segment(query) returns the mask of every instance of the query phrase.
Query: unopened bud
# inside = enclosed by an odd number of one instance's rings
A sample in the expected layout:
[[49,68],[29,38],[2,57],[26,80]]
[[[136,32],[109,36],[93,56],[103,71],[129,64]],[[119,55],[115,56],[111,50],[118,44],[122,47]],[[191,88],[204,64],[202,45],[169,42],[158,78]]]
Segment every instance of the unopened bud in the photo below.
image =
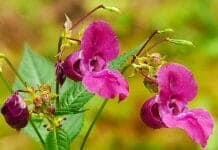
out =
[[159,30],[158,32],[159,34],[164,33],[174,32],[174,30],[170,28],[167,28],[163,30]]
[[162,59],[160,53],[152,53],[151,56],[152,65],[153,63],[156,67],[157,64],[157,67],[160,63],[161,64]]
[[111,12],[115,12],[120,14],[122,12],[116,7],[104,6],[104,9],[111,11]]
[[16,129],[19,130],[27,125],[29,118],[29,113],[28,108],[26,104],[23,100],[21,96],[20,96],[18,92],[15,92],[15,93],[11,95],[12,96],[8,98],[4,104],[1,110],[1,112],[3,115],[6,121],[11,127]]
[[63,85],[64,82],[66,78],[66,76],[64,72],[63,63],[62,61],[59,61],[57,62],[55,68],[56,66],[56,78],[57,82],[61,85]]
[[43,100],[40,98],[35,98],[34,103],[36,107],[40,107],[43,103]]
[[179,45],[190,46],[194,46],[194,44],[190,41],[185,40],[181,39],[175,39],[167,38],[166,40],[172,43]]
[[55,112],[55,108],[51,105],[49,106],[48,107],[48,112],[52,114],[56,113]]
[[145,87],[149,90],[149,92],[153,93],[157,93],[158,91],[158,86],[155,82],[151,82],[146,80],[143,81]]

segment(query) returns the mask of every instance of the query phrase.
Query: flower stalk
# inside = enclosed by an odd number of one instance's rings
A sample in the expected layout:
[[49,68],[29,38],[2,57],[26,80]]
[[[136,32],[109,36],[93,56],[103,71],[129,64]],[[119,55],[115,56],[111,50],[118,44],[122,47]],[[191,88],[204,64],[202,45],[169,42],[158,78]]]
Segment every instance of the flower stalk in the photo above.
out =
[[0,72],[0,77],[4,84],[7,88],[10,93],[13,93],[13,91],[10,85],[10,84],[2,72]]
[[155,35],[159,33],[158,30],[155,30],[148,38],[147,40],[142,47],[138,52],[133,58],[131,63],[134,63],[137,56],[139,56],[148,43],[150,42]]
[[71,29],[75,28],[77,25],[78,25],[89,16],[96,11],[100,9],[105,9],[105,7],[102,3],[101,5],[99,5],[86,14],[82,17],[75,23],[72,25]]
[[0,55],[0,59],[1,57],[4,61],[5,59],[5,61],[9,66],[18,78],[25,87],[27,87],[27,84],[26,83],[19,74],[15,68],[9,60],[5,55]]
[[88,129],[81,145],[80,150],[83,150],[89,136],[97,120],[102,112],[108,101],[108,99],[105,99],[101,105],[95,116]]
[[36,133],[39,138],[41,143],[42,143],[43,146],[45,146],[45,142],[42,137],[39,131],[33,121],[30,119],[30,123]]

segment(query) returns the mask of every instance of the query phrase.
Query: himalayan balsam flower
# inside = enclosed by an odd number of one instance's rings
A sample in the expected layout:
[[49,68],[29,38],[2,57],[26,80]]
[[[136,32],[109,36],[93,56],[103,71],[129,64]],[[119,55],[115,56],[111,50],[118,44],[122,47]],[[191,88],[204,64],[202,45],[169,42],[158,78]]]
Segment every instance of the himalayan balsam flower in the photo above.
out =
[[144,123],[153,128],[159,128],[163,127],[172,128],[180,128],[185,130],[193,140],[200,144],[203,148],[207,145],[207,141],[212,132],[214,126],[214,122],[212,117],[208,111],[201,109],[193,109],[189,110],[187,106],[188,102],[192,100],[196,96],[197,92],[197,85],[192,74],[188,69],[183,66],[179,64],[174,63],[170,63],[165,65],[160,68],[157,74],[157,80],[160,90],[159,94],[145,102],[141,110],[141,117]]
[[3,115],[6,121],[11,127],[16,129],[19,130],[27,125],[29,118],[29,112],[26,104],[23,100],[21,96],[20,96],[18,92],[15,92],[15,93],[11,95],[12,96],[8,98],[4,104],[1,110],[1,112]]
[[118,95],[120,101],[124,99],[128,96],[129,87],[127,82],[119,71],[109,69],[109,62],[117,57],[119,52],[119,46],[117,38],[115,33],[108,24],[103,21],[98,21],[90,24],[85,31],[81,43],[81,50],[75,52],[69,55],[64,62],[63,66],[65,74],[70,78],[76,81],[81,81],[88,90],[93,93],[96,93],[105,98],[113,98]]

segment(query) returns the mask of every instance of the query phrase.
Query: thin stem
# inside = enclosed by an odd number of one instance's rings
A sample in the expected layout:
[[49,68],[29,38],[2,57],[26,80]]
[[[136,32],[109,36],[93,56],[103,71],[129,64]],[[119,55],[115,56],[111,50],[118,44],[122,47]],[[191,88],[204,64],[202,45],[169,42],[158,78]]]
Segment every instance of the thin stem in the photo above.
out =
[[27,84],[26,83],[19,74],[12,64],[8,59],[8,58],[4,56],[0,56],[1,59],[2,57],[9,66],[18,78],[25,87],[27,87]]
[[39,138],[41,143],[42,143],[43,147],[45,144],[45,143],[40,133],[39,132],[39,131],[32,120],[30,118],[30,122],[34,130]]
[[158,41],[155,43],[150,47],[146,50],[148,52],[155,47],[164,42],[167,42],[168,41],[167,38],[163,38],[165,39],[160,39],[162,40]]
[[67,36],[67,39],[74,41],[80,44],[81,44],[81,40],[73,38],[68,38]]
[[98,111],[95,116],[93,120],[88,129],[88,131],[87,131],[85,136],[81,145],[80,150],[83,150],[84,147],[90,134],[93,127],[99,117],[103,110],[108,101],[108,99],[105,99]]
[[0,72],[0,77],[3,82],[7,88],[10,93],[13,93],[13,91],[8,81],[5,76],[4,76],[2,72]]
[[103,8],[104,9],[105,8],[103,4],[102,4],[100,5],[99,5],[86,14],[82,17],[75,23],[73,25],[71,28],[72,29],[76,27],[78,25],[85,19],[93,13],[99,9]]
[[[56,77],[56,96],[57,94],[56,101],[56,109],[60,108],[59,107],[59,87],[60,89],[59,83]],[[62,40],[63,40],[60,36],[58,43],[58,48],[57,53],[58,55],[61,51],[61,50]],[[57,59],[57,64],[59,60],[60,62],[60,56],[58,56]]]
[[126,70],[130,67],[131,67],[131,64],[126,64],[128,65],[124,66],[121,72],[123,74],[124,74]]
[[154,79],[150,77],[146,74],[145,74],[142,72],[139,73],[145,78],[145,79],[151,83],[157,84],[157,81]]
[[56,95],[57,93],[56,102],[56,108],[59,108],[59,83],[60,82],[56,81]]
[[133,62],[131,63],[135,62],[136,56],[139,56],[148,43],[149,43],[154,36],[159,33],[158,30],[155,30],[148,38],[145,43],[144,43],[142,47],[135,56],[135,58],[134,56],[131,62]]
[[158,32],[158,30],[155,30],[148,38],[146,42],[145,42],[143,46],[138,52],[136,55],[137,56],[139,56],[142,51],[151,40]]

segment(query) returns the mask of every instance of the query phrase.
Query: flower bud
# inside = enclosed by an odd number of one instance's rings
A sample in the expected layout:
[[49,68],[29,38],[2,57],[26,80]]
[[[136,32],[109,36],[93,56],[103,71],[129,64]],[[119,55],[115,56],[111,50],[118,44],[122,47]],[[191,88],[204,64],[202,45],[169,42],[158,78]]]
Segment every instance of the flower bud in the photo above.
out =
[[16,129],[19,130],[27,125],[29,118],[29,112],[26,104],[23,100],[21,96],[20,96],[18,92],[16,92],[10,96],[6,101],[3,106],[1,110],[1,112],[3,115],[6,121],[11,127]]
[[172,43],[177,45],[188,46],[194,46],[194,44],[190,41],[185,40],[181,39],[175,39],[167,38],[166,40]]
[[149,90],[149,92],[153,93],[157,93],[158,91],[158,87],[157,83],[149,81],[145,79],[144,79],[143,83],[145,87]]
[[115,12],[120,14],[122,12],[116,7],[104,6],[104,9],[111,11],[111,12]]
[[156,66],[160,65],[162,63],[162,59],[160,54],[158,53],[152,53],[150,57],[151,57],[152,64]]
[[64,82],[66,78],[66,75],[64,73],[63,66],[63,62],[62,61],[58,61],[56,64],[56,78],[57,82],[61,85],[63,85]]
[[52,114],[55,114],[55,110],[54,106],[50,105],[49,107],[48,105],[48,112]]
[[40,107],[43,103],[43,100],[41,98],[37,97],[38,98],[35,98],[33,102],[36,107]]

